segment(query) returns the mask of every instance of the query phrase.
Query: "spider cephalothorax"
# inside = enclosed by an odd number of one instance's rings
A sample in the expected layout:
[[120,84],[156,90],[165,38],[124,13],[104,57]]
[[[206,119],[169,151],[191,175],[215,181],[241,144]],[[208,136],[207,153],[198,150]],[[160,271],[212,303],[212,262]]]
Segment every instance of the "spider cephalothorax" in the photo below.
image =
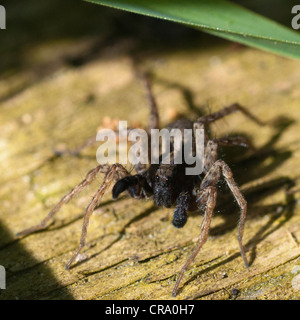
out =
[[[199,239],[191,255],[183,267],[171,295],[176,296],[180,282],[185,271],[190,265],[207,239],[211,221],[216,202],[218,181],[223,176],[241,210],[238,232],[238,240],[241,254],[246,266],[248,266],[242,240],[247,208],[247,204],[234,179],[231,170],[224,161],[218,160],[217,153],[218,146],[223,145],[232,146],[230,145],[249,146],[249,141],[242,137],[210,139],[207,132],[205,132],[204,147],[204,156],[203,171],[197,175],[186,175],[186,168],[190,166],[184,162],[180,164],[175,163],[172,157],[170,163],[164,164],[160,159],[158,163],[151,164],[148,168],[139,164],[135,166],[137,173],[132,176],[121,164],[105,165],[100,165],[88,172],[86,178],[61,199],[41,223],[19,233],[19,235],[25,235],[45,228],[48,222],[60,208],[63,204],[67,203],[77,194],[93,182],[99,173],[105,173],[104,181],[94,195],[86,209],[84,219],[79,247],[65,266],[68,270],[85,244],[88,223],[90,215],[99,204],[104,194],[114,180],[116,182],[111,193],[115,200],[121,193],[126,192],[132,197],[138,199],[153,199],[155,205],[169,208],[174,206],[174,211],[172,223],[175,227],[180,228],[184,226],[187,220],[188,212],[196,210],[204,212]],[[217,112],[199,118],[194,121],[187,119],[178,120],[169,125],[167,129],[177,128],[182,130],[186,129],[207,128],[209,124],[234,112],[239,111],[258,124],[263,123],[238,104],[233,104]],[[143,77],[150,104],[150,118],[148,131],[159,128],[159,121],[157,107],[147,77]],[[86,145],[91,145],[90,139]]]

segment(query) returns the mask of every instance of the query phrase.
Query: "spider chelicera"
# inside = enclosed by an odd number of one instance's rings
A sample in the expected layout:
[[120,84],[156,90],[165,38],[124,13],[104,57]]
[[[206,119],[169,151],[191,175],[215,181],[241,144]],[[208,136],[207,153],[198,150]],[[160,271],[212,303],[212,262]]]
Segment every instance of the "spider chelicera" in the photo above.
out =
[[[93,182],[100,172],[105,174],[103,182],[92,198],[85,211],[80,242],[79,246],[65,266],[68,270],[84,246],[86,238],[89,219],[93,211],[99,204],[103,196],[114,180],[115,182],[112,191],[113,198],[117,199],[120,194],[126,191],[130,196],[136,199],[145,199],[152,198],[155,205],[169,208],[175,206],[172,224],[177,228],[181,228],[187,223],[188,212],[198,210],[204,212],[199,239],[192,253],[182,268],[171,295],[176,296],[180,283],[185,272],[194,260],[201,248],[207,240],[214,209],[216,205],[217,193],[217,184],[222,174],[240,208],[240,216],[238,228],[238,240],[240,252],[246,268],[248,264],[242,241],[247,208],[247,203],[235,181],[231,169],[223,160],[218,159],[217,150],[219,146],[251,146],[250,142],[244,137],[209,138],[208,131],[209,124],[234,112],[239,111],[253,121],[260,125],[264,124],[239,104],[235,103],[216,112],[201,117],[194,121],[187,119],[180,119],[170,124],[167,128],[192,129],[202,128],[206,131],[204,142],[205,147],[203,172],[199,175],[185,175],[185,169],[189,166],[185,163],[176,164],[172,160],[170,164],[151,164],[148,168],[140,164],[135,166],[136,174],[132,175],[119,163],[111,165],[100,165],[89,171],[84,180],[67,193],[49,213],[41,223],[18,233],[18,236],[23,236],[46,228],[50,220],[60,208]],[[156,102],[151,89],[149,78],[145,74],[141,78],[145,86],[150,108],[150,117],[148,127],[148,133],[153,129],[159,129],[159,116]],[[83,147],[88,146],[95,142],[95,137],[72,153],[77,154]]]

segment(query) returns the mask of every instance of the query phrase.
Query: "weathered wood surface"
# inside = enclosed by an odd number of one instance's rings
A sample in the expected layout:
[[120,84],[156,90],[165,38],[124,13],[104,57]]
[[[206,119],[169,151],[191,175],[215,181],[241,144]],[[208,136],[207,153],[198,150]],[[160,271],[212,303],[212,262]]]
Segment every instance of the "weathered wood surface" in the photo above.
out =
[[[87,246],[83,250],[82,261],[67,272],[63,267],[79,244],[83,211],[100,182],[101,178],[79,196],[63,207],[47,230],[19,239],[15,235],[18,231],[38,223],[67,191],[82,180],[88,171],[97,165],[95,154],[97,147],[86,149],[80,157],[52,158],[54,149],[78,146],[95,133],[105,117],[128,120],[129,124],[139,122],[146,126],[148,111],[143,89],[133,74],[129,60],[130,42],[105,47],[102,53],[76,68],[60,63],[64,52],[73,52],[75,45],[71,43],[54,43],[34,48],[36,60],[41,59],[41,63],[7,77],[0,85],[0,97],[7,97],[0,103],[0,170],[1,174],[0,263],[7,269],[7,289],[1,291],[0,299],[170,299],[173,287],[182,266],[191,252],[199,234],[202,217],[193,213],[183,229],[177,230],[171,224],[172,210],[153,207],[153,202],[141,202],[126,198],[111,202],[111,192],[107,193],[102,204],[92,216],[88,230]],[[230,196],[219,203],[213,222],[209,239],[184,277],[177,299],[300,299],[300,292],[295,285],[295,268],[300,265],[300,212],[299,207],[300,185],[300,110],[299,61],[286,59],[252,49],[234,46],[228,42],[221,42],[219,46],[196,47],[196,49],[164,50],[158,49],[141,53],[140,58],[153,75],[154,88],[163,124],[176,113],[196,117],[197,113],[214,111],[233,102],[238,102],[269,124],[261,128],[238,113],[216,123],[213,128],[216,135],[240,133],[249,136],[258,150],[254,151],[224,149],[222,153],[225,159],[229,159],[236,178],[248,201],[248,215],[245,230],[244,241],[251,266],[245,270],[238,248],[237,236],[238,208]],[[56,71],[39,78],[37,70],[49,62],[50,56]],[[85,39],[76,40],[76,53],[85,51],[91,43]],[[10,95],[21,83],[25,89]],[[234,287],[240,292],[235,297],[231,291]]]

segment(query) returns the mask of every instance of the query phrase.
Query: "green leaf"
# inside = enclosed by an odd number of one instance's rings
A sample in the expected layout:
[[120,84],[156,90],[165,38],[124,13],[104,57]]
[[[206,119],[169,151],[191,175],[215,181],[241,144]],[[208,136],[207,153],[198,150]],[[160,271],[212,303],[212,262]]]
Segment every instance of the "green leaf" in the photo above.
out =
[[180,23],[209,33],[224,38],[285,56],[300,59],[300,34],[271,20],[250,11],[242,7],[225,0],[84,0],[90,2],[124,10],[135,13]]

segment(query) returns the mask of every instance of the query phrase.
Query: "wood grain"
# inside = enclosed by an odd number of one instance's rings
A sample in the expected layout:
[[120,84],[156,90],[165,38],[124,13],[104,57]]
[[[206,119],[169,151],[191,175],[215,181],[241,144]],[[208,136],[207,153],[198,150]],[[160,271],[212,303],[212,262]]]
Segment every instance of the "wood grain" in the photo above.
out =
[[[1,291],[0,299],[171,299],[171,292],[181,268],[191,252],[199,234],[202,215],[192,214],[184,228],[177,231],[171,224],[172,210],[154,207],[151,201],[138,201],[124,197],[117,201],[112,201],[110,192],[105,195],[102,205],[93,213],[88,230],[87,244],[81,255],[82,261],[68,271],[63,267],[78,246],[84,209],[101,182],[101,178],[79,196],[63,207],[47,230],[18,239],[16,233],[39,222],[66,192],[82,180],[87,172],[97,165],[95,155],[97,146],[86,149],[80,157],[53,157],[53,149],[75,148],[96,133],[104,118],[127,120],[131,123],[147,124],[148,111],[143,89],[131,70],[130,47],[115,52],[115,48],[108,46],[104,53],[76,68],[58,64],[55,73],[27,85],[25,89],[2,101],[0,105],[0,166],[1,178],[0,199],[1,203],[0,226],[0,262],[7,270],[7,289]],[[226,192],[218,204],[208,241],[198,255],[193,265],[184,276],[177,299],[300,299],[300,291],[291,284],[296,274],[291,271],[300,263],[300,212],[299,207],[300,185],[300,110],[299,61],[286,59],[244,47],[235,47],[223,41],[217,46],[193,49],[144,51],[139,55],[143,64],[153,75],[153,86],[163,124],[167,123],[174,115],[183,114],[192,118],[221,108],[237,101],[269,125],[259,127],[238,113],[216,123],[213,127],[215,136],[240,133],[250,138],[257,150],[223,148],[221,155],[229,164],[248,202],[248,213],[244,236],[246,253],[251,265],[246,270],[239,253],[237,237],[238,207]],[[7,79],[0,93],[4,97],[16,82],[18,77],[29,81],[25,69]],[[88,42],[77,40],[77,46],[84,48]],[[239,291],[237,296],[232,294],[233,287]],[[47,50],[42,45],[35,50]]]

